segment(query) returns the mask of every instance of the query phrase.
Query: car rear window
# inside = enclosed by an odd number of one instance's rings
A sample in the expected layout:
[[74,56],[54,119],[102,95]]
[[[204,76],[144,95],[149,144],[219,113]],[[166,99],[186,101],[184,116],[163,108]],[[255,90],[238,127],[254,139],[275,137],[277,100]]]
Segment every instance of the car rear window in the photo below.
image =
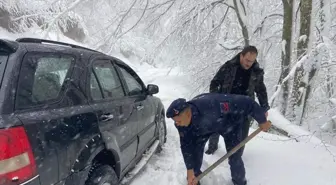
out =
[[29,107],[42,104],[47,104],[58,99],[63,85],[68,75],[71,66],[75,59],[71,56],[65,55],[57,55],[53,54],[47,55],[45,54],[41,55],[28,55],[23,61],[20,73],[18,90],[17,91],[16,105],[18,109]]
[[2,80],[5,69],[6,63],[8,59],[9,55],[8,57],[8,54],[0,52],[0,88],[2,84]]
[[8,55],[0,53],[0,64],[6,62],[8,58]]

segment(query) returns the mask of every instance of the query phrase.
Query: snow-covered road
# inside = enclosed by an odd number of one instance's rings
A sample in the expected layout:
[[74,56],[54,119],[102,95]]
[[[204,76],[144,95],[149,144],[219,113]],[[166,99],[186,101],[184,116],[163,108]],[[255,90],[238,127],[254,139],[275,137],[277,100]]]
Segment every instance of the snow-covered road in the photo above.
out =
[[[266,133],[261,133],[247,144],[243,158],[244,159],[248,182],[249,185],[296,185],[300,184],[305,185],[336,185],[336,158],[331,155],[330,150],[336,155],[336,149],[333,147],[326,149],[325,146],[320,146],[313,142],[297,142],[294,140]],[[154,155],[139,175],[132,181],[131,185],[179,185],[186,184],[186,172],[179,146],[179,136],[171,120],[167,118],[168,136],[167,141],[161,154]],[[137,70],[146,83],[153,83],[159,85],[160,91],[157,96],[161,98],[166,108],[175,99],[179,97],[184,97],[188,98],[190,91],[188,87],[188,78],[175,72],[168,74],[168,69],[158,69],[136,66]],[[203,185],[231,185],[229,166],[225,161],[201,181]],[[219,150],[213,156],[204,155],[203,170],[214,162],[226,153],[225,146],[221,138]],[[270,117],[273,122],[283,119],[280,115],[275,115],[277,111],[272,111]],[[145,73],[141,72],[143,68],[147,69]]]

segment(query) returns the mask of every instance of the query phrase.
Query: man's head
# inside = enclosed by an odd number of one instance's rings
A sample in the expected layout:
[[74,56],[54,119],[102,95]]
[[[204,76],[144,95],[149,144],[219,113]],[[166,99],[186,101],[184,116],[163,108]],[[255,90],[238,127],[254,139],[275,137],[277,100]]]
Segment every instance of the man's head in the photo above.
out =
[[246,46],[242,51],[240,55],[240,63],[243,68],[247,70],[250,69],[256,60],[258,53],[258,52],[255,46]]
[[191,121],[192,114],[191,109],[189,105],[186,101],[185,99],[181,98],[174,100],[168,108],[166,114],[167,118],[172,118],[175,122],[177,126],[189,126],[189,125]]

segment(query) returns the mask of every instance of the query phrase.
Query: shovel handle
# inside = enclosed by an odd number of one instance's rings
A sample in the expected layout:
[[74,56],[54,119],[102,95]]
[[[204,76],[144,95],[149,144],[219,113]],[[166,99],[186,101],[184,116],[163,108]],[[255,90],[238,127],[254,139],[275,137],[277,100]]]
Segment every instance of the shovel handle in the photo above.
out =
[[201,179],[211,171],[215,168],[221,163],[228,158],[243,146],[254,137],[262,131],[262,130],[263,129],[259,128],[256,130],[246,138],[240,143],[231,150],[209,167],[203,172],[198,176],[197,176],[195,180],[199,181]]

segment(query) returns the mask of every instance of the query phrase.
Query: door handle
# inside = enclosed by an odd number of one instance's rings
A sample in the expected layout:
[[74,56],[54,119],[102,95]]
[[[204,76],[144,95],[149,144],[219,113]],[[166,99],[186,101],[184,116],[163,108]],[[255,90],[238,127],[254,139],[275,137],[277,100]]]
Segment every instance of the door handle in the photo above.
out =
[[104,114],[100,116],[100,121],[105,122],[113,119],[114,117],[112,114],[108,113],[106,114]]
[[145,107],[142,105],[137,105],[136,109],[137,107],[137,110],[141,110]]

